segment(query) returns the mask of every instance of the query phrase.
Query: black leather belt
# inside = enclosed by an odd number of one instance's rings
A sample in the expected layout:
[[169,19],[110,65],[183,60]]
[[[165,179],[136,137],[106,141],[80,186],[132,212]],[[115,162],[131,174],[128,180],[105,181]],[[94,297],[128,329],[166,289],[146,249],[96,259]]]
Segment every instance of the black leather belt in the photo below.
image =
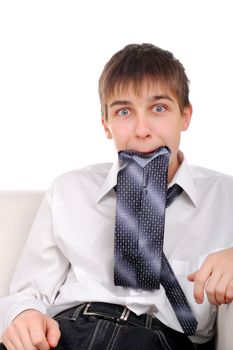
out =
[[146,317],[147,315],[145,314],[138,316],[127,308],[121,305],[105,303],[95,302],[93,303],[87,303],[86,306],[83,311],[83,315],[94,316],[98,316],[117,321],[118,322],[126,322],[134,324],[140,326],[146,327]]
[[166,331],[166,334],[170,335],[171,337],[178,334],[183,337],[187,337],[183,333],[172,329],[165,325],[160,321],[156,318],[148,314],[144,314],[137,316],[134,312],[130,311],[127,307],[121,305],[115,304],[106,303],[98,302],[91,302],[86,304],[81,313],[82,314],[88,316],[95,316],[100,317],[121,323],[128,323],[133,325],[138,326],[149,328],[155,330],[157,329]]

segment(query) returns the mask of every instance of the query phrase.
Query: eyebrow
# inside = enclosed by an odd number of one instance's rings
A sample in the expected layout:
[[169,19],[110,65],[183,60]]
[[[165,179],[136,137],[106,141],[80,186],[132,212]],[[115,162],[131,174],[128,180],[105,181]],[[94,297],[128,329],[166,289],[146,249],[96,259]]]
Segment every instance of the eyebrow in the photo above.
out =
[[166,99],[174,103],[174,99],[173,99],[168,95],[155,95],[153,96],[148,98],[148,100],[153,101],[161,100],[162,99]]
[[132,105],[132,102],[131,102],[127,100],[116,100],[112,102],[109,107],[111,108],[112,107],[119,105]]
[[[151,102],[158,101],[164,99],[171,101],[173,104],[174,102],[174,100],[168,95],[153,95],[148,98],[148,101]],[[134,104],[130,101],[126,100],[116,100],[112,102],[109,107],[111,108],[118,105],[132,105]]]

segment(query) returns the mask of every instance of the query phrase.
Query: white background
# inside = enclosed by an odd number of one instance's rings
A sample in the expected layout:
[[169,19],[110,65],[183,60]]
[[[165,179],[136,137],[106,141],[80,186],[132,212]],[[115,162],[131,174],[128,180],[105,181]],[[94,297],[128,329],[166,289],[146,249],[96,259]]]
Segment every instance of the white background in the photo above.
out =
[[233,74],[233,20],[231,6],[232,1],[196,0],[131,0],[56,1],[48,0],[16,0],[0,0],[0,189],[46,189],[54,177],[66,171],[92,163],[115,160],[115,154],[112,142],[106,139],[101,125],[100,112],[97,90],[97,81],[105,63],[115,52],[127,44],[149,42],[171,51],[184,65],[191,83],[191,99],[194,109],[193,119],[189,131],[184,133],[181,148],[185,153],[190,163],[212,168],[233,175],[233,138],[232,134]]

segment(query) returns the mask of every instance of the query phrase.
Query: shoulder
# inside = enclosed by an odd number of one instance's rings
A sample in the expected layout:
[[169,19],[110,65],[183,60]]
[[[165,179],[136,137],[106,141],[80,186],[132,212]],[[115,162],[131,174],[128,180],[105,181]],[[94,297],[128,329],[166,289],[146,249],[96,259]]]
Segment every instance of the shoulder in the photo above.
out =
[[191,172],[194,182],[199,183],[203,183],[211,185],[217,184],[220,185],[228,186],[233,188],[233,176],[226,174],[213,170],[206,168],[198,166],[191,165],[190,168]]
[[94,164],[86,166],[85,167],[70,171],[62,174],[56,178],[53,182],[52,186],[57,188],[64,187],[71,187],[75,186],[76,187],[80,187],[82,186],[87,187],[93,185],[102,186],[102,185],[112,166],[112,163],[101,163],[97,164]]

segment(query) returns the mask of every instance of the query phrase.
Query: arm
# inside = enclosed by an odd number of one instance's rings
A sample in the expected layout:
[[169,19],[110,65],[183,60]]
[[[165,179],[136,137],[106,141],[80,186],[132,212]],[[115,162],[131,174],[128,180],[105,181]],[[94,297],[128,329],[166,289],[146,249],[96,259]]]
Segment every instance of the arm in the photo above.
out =
[[188,276],[188,279],[194,283],[194,297],[197,303],[202,303],[204,299],[204,292],[205,290],[210,303],[217,305],[230,303],[233,299],[233,248],[228,248],[209,255],[205,260],[199,269]]
[[15,324],[19,325],[18,320],[22,320],[21,316],[17,317],[19,314],[23,315],[23,311],[30,309],[36,310],[40,312],[44,319],[47,312],[47,307],[54,302],[58,291],[60,287],[64,282],[69,268],[69,263],[58,247],[54,238],[53,225],[53,207],[52,196],[53,192],[50,188],[43,201],[34,222],[29,236],[21,256],[14,274],[10,289],[11,295],[0,300],[0,334],[11,325],[9,329],[16,329]]

